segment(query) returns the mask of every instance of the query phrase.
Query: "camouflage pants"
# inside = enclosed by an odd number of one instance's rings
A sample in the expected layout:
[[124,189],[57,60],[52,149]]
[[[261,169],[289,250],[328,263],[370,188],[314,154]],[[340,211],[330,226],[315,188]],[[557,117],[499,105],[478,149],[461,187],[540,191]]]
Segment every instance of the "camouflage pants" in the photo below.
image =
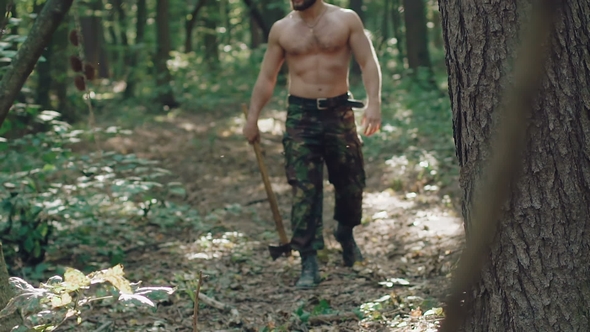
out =
[[362,194],[365,184],[365,174],[360,140],[357,134],[354,113],[350,107],[344,106],[322,110],[306,109],[302,106],[292,104],[288,105],[288,112],[283,142],[287,179],[293,190],[293,198],[291,215],[292,237],[291,244],[294,249],[303,253],[324,248],[322,216],[323,206],[323,181],[324,162],[328,171],[328,178],[335,190],[335,202],[334,219],[344,225],[352,227],[360,224],[362,215]]

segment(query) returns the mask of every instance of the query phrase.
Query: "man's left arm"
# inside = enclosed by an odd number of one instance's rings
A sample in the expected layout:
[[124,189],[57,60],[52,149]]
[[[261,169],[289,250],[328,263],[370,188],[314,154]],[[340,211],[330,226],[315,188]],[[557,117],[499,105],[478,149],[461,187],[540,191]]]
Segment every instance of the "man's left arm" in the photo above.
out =
[[381,84],[382,82],[381,71],[374,48],[371,41],[365,33],[363,24],[358,15],[354,11],[350,10],[348,12],[351,31],[349,42],[355,59],[361,68],[363,81],[367,95],[368,101],[363,119],[364,134],[370,136],[379,130],[381,123]]

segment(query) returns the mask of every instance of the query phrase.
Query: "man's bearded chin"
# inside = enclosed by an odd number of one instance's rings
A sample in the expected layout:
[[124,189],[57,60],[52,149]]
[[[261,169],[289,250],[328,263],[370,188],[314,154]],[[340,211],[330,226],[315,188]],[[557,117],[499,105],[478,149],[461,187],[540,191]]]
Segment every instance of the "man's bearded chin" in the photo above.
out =
[[298,11],[303,11],[311,7],[317,0],[303,0],[303,3],[301,4],[296,4],[292,1],[291,0],[292,4],[293,10]]

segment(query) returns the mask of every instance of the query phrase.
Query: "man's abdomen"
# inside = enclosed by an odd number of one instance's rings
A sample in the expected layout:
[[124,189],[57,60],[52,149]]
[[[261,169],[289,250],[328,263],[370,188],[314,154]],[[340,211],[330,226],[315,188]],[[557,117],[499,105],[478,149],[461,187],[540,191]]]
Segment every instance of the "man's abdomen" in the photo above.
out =
[[306,98],[327,98],[340,95],[348,91],[348,66],[350,57],[346,54],[320,54],[301,56],[294,58],[288,58],[289,76],[289,93],[295,95]]

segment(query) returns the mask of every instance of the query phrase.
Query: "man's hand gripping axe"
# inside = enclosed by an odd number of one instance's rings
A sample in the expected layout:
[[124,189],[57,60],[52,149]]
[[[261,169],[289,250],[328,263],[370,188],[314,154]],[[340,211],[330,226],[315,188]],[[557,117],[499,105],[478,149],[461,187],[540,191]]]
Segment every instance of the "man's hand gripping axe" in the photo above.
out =
[[[278,204],[270,183],[269,178],[258,141],[255,141],[252,145],[255,152],[260,172],[265,188],[277,231],[279,236],[280,244],[279,246],[269,246],[268,249],[273,260],[275,260],[284,254],[288,258],[291,254],[291,247],[285,231],[281,216],[278,209]],[[245,116],[247,116],[248,111],[246,105],[242,103],[242,108]]]

